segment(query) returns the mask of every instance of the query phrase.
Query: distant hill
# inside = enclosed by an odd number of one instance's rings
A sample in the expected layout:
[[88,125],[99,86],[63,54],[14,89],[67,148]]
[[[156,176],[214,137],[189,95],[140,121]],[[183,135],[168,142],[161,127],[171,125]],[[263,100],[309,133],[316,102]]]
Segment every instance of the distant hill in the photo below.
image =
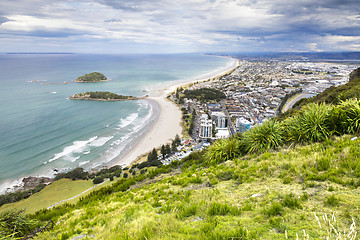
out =
[[[240,59],[251,60],[258,60],[262,61],[275,60],[281,60],[288,61],[286,60],[305,61],[323,61],[346,62],[359,62],[360,56],[360,52],[302,52],[279,52],[281,53],[275,52],[268,52],[264,53],[228,53],[223,55],[236,57]],[[217,55],[219,54],[214,54]]]

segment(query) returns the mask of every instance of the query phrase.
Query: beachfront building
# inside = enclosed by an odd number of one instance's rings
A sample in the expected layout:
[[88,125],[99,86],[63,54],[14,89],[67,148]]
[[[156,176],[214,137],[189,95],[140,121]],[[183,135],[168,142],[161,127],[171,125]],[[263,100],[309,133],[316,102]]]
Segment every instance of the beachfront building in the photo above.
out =
[[211,139],[212,137],[212,131],[213,127],[212,124],[212,120],[208,118],[208,115],[206,114],[202,114],[200,120],[200,126],[199,137],[203,139]]
[[230,133],[228,129],[226,128],[218,128],[216,129],[217,131],[215,135],[215,138],[218,139],[226,139],[230,137]]
[[242,133],[246,131],[250,130],[251,126],[251,122],[246,119],[242,117],[236,119],[236,127],[238,130],[238,131]]

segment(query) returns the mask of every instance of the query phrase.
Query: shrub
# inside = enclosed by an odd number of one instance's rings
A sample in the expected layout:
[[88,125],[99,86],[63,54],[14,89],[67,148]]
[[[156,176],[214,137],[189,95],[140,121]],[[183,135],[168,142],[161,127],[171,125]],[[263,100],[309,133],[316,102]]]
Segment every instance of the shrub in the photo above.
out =
[[348,99],[348,100],[341,102],[339,106],[340,110],[339,109],[339,114],[341,117],[338,122],[340,122],[343,127],[342,129],[342,133],[354,134],[358,134],[360,129],[360,100],[358,99]]
[[96,177],[93,181],[94,184],[98,184],[103,182],[104,180],[105,179],[101,176],[97,176],[99,177]]
[[338,206],[340,201],[334,194],[326,198],[325,203],[325,205],[330,206]]
[[328,158],[324,157],[323,157],[319,159],[317,159],[317,169],[320,171],[325,171],[329,169],[330,167],[330,160]]
[[283,123],[286,130],[286,140],[292,142],[290,141],[299,142],[317,142],[325,140],[334,133],[330,124],[330,116],[332,108],[331,106],[324,104],[308,104],[298,112],[298,114],[290,118],[286,119]]
[[292,193],[288,194],[290,195],[286,195],[283,201],[283,206],[293,209],[301,209],[302,207],[299,199]]
[[309,198],[309,196],[307,192],[303,192],[302,196],[299,198],[303,201],[310,199]]
[[60,180],[58,179],[66,178],[74,180],[78,179],[82,179],[84,180],[88,178],[89,174],[88,172],[84,171],[84,169],[82,168],[75,168],[75,169],[69,172],[65,173],[60,173],[56,175],[55,180]]
[[244,138],[248,147],[248,152],[260,152],[278,147],[283,144],[283,129],[281,125],[277,121],[273,120],[269,120],[245,133]]
[[268,208],[264,208],[264,214],[269,217],[275,216],[277,215],[281,215],[281,214],[283,210],[282,204],[279,202],[272,202],[270,206]]
[[211,164],[217,164],[225,161],[234,159],[235,158],[240,155],[239,148],[239,143],[238,139],[234,138],[230,138],[232,139],[224,139],[218,140],[213,144],[208,147],[205,155],[206,161],[210,163]]
[[46,227],[40,228],[43,224],[39,221],[32,218],[28,215],[25,215],[23,211],[8,211],[0,213],[0,239],[23,239],[24,236],[31,233],[37,229],[39,230],[38,232],[44,231]]
[[179,211],[176,216],[177,218],[182,220],[186,218],[191,216],[196,215],[197,211],[197,205],[193,204],[187,204],[186,206],[182,205],[179,206]]
[[222,216],[231,214],[232,215],[238,215],[240,214],[240,210],[236,207],[229,205],[226,203],[221,203],[215,202],[211,204],[208,210],[208,215],[213,216],[218,215],[222,215]]
[[123,178],[128,178],[128,173],[124,173],[123,176]]

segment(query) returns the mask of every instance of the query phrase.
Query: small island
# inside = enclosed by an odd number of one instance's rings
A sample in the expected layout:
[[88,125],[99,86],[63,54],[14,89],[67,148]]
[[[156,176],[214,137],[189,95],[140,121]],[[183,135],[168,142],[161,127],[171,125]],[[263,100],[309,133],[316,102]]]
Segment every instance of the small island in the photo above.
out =
[[69,99],[74,100],[86,100],[105,101],[113,101],[132,100],[136,100],[141,99],[136,97],[131,96],[127,96],[119,95],[114,93],[108,92],[84,92],[86,93],[81,93],[72,95]]
[[76,82],[82,83],[95,82],[99,82],[108,81],[108,78],[103,74],[99,72],[91,72],[93,73],[86,74],[77,78],[75,81]]

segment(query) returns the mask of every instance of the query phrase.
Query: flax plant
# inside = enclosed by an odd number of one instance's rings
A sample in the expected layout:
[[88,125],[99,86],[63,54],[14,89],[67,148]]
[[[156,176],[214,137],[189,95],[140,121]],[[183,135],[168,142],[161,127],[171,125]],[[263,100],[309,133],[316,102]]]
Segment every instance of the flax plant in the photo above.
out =
[[334,133],[334,129],[332,129],[330,122],[330,114],[333,107],[325,104],[309,104],[304,107],[298,114],[284,121],[284,127],[286,131],[286,135],[287,141],[292,142],[316,142],[323,141],[327,139]]
[[252,153],[253,152],[261,152],[281,146],[283,143],[283,133],[284,131],[280,123],[274,120],[267,120],[263,124],[256,127],[245,133],[244,136],[245,140],[248,145],[248,152]]
[[234,159],[238,156],[240,155],[240,147],[239,149],[240,144],[239,140],[235,138],[230,138],[232,139],[225,139],[217,140],[215,143],[208,147],[205,157],[209,163],[213,164],[217,164],[228,160]]
[[349,99],[340,103],[339,107],[340,107],[344,116],[344,117],[341,122],[341,123],[344,127],[346,132],[344,133],[353,134],[359,134],[360,126],[360,100],[355,98],[351,99]]

